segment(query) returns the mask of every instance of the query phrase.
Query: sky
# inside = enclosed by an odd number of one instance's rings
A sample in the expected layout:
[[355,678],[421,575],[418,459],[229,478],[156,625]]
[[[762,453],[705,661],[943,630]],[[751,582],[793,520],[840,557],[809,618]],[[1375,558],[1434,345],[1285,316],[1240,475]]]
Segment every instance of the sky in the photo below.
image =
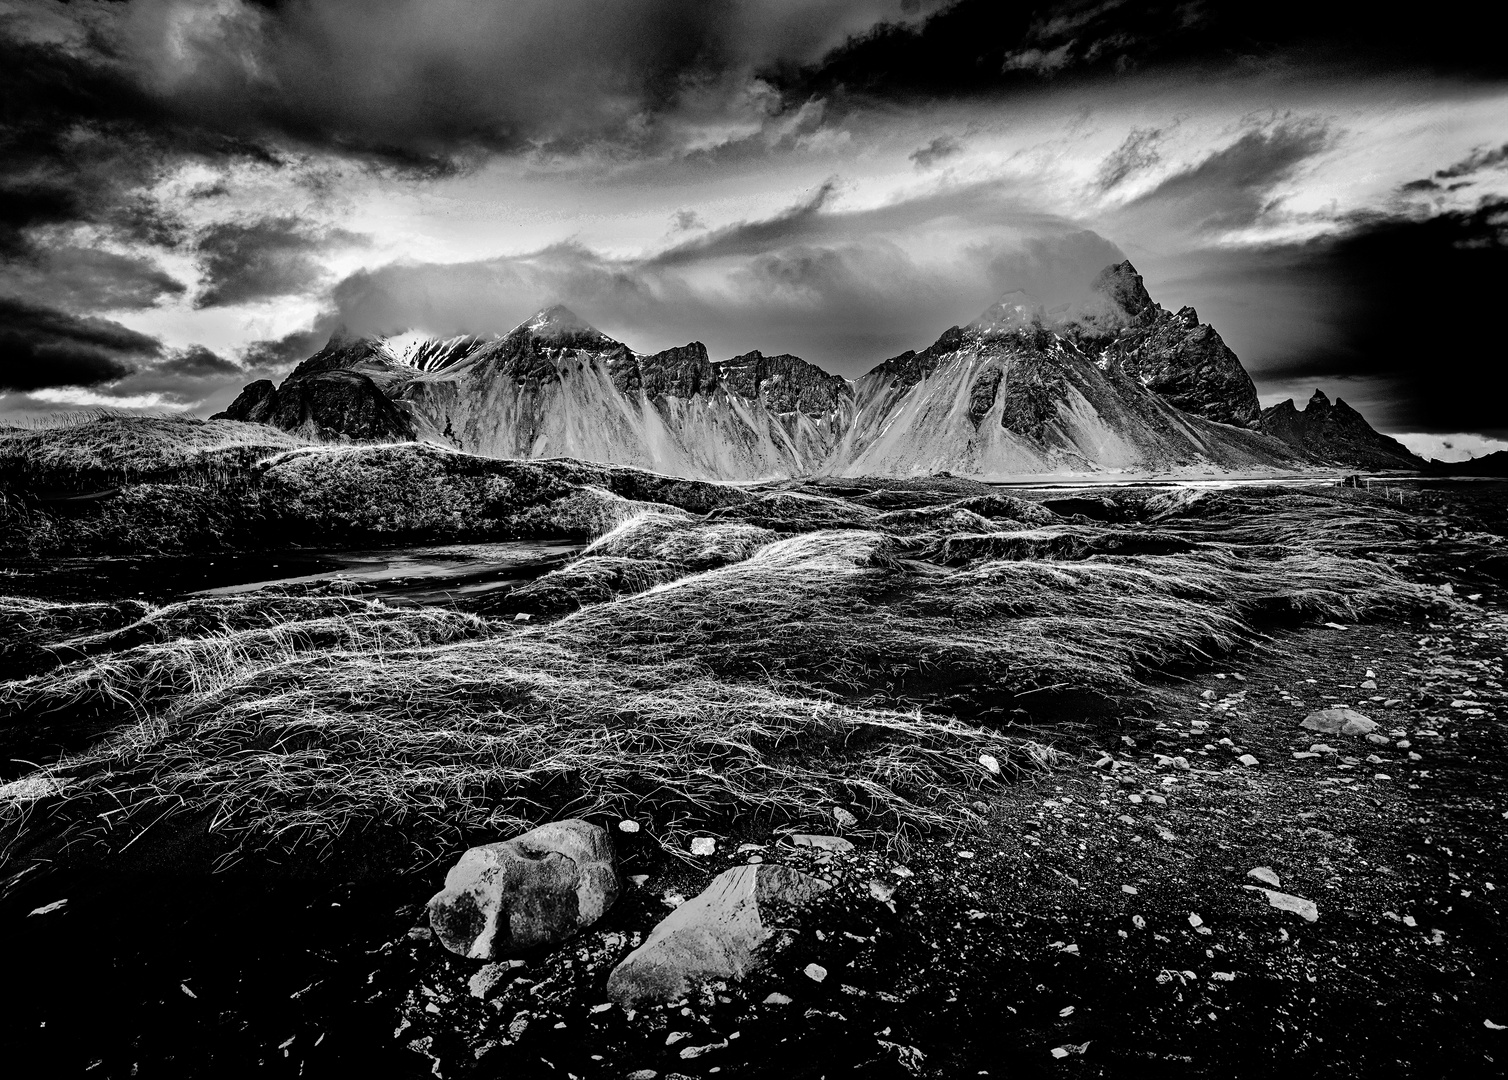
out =
[[1325,389],[1426,455],[1454,459],[1508,447],[1500,322],[1508,268],[1508,56],[1483,4],[1436,4],[1408,19],[1353,20],[1349,6],[1112,0],[1017,4],[992,0],[555,0],[0,0],[0,420],[96,407],[204,416],[225,407],[248,380],[280,377],[342,325],[359,333],[501,333],[556,301],[642,352],[702,340],[713,356],[791,352],[850,378],[975,316],[1005,291],[1020,288],[1046,299],[1129,257],[1164,307],[1193,306],[1242,358],[1265,405]]

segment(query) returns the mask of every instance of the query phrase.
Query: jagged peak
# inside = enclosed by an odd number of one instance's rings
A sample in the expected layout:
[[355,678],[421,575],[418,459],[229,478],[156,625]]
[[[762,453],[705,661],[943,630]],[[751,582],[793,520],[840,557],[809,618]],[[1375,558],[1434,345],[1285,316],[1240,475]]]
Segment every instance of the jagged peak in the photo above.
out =
[[1110,299],[1122,310],[1133,317],[1155,304],[1145,287],[1144,280],[1129,259],[1122,262],[1105,267],[1096,277],[1091,286],[1091,290]]
[[522,330],[536,337],[547,338],[586,336],[611,340],[563,304],[556,303],[546,306],[515,328],[515,332]]

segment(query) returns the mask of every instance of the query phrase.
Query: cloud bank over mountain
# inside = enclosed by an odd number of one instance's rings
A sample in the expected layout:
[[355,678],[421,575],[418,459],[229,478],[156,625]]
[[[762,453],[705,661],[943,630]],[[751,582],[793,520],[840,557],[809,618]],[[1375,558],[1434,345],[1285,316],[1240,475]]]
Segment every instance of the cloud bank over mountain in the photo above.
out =
[[1216,324],[1268,396],[1298,383],[1344,381],[1386,430],[1507,436],[1499,411],[1457,387],[1485,377],[1493,350],[1486,283],[1503,280],[1508,214],[1508,65],[1478,13],[1356,23],[1322,4],[1238,11],[1189,4],[932,2],[917,0],[584,3],[135,0],[0,8],[0,415],[111,401],[203,413],[222,407],[249,376],[287,371],[341,321],[366,330],[499,331],[551,300],[567,303],[616,336],[653,349],[700,338],[717,354],[791,351],[845,375],[930,340],[1012,286],[1050,293],[1091,263],[1132,257],[1158,294]]

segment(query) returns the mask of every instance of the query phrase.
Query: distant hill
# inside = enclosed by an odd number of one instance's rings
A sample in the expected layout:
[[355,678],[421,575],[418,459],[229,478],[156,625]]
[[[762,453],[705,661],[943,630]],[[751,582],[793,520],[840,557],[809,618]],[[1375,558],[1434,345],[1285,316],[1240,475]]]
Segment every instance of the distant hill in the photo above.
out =
[[1454,462],[1430,461],[1429,472],[1439,475],[1490,477],[1508,477],[1508,451],[1498,451],[1464,461]]

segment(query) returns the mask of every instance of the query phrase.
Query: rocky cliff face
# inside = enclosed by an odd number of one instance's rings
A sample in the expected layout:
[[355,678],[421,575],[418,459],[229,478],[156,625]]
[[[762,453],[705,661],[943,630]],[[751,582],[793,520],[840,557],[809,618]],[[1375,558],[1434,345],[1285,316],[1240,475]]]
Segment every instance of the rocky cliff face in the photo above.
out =
[[1373,429],[1360,414],[1339,398],[1332,404],[1323,392],[1317,389],[1301,413],[1291,399],[1261,411],[1259,430],[1320,460],[1337,462],[1369,469],[1423,469],[1426,463],[1397,441]]
[[1080,301],[1047,311],[1024,293],[1008,294],[967,327],[952,327],[928,348],[888,359],[852,383],[795,356],[754,353],[713,361],[700,341],[645,355],[599,332],[562,307],[550,307],[503,336],[400,341],[338,335],[279,387],[253,383],[225,416],[353,438],[417,437],[493,457],[571,457],[701,478],[745,480],[818,473],[900,475],[939,471],[998,476],[1063,472],[1281,469],[1339,462],[1342,454],[1362,455],[1356,466],[1380,461],[1386,440],[1354,414],[1315,428],[1260,413],[1254,386],[1234,354],[1190,307],[1170,313],[1150,298],[1130,262],[1107,267]]
[[266,379],[249,384],[229,407],[214,418],[267,424],[312,439],[323,441],[407,441],[416,438],[417,430],[410,418],[392,402],[383,389],[411,376],[413,371],[399,363],[375,341],[336,334],[323,350],[301,363],[279,388]]

